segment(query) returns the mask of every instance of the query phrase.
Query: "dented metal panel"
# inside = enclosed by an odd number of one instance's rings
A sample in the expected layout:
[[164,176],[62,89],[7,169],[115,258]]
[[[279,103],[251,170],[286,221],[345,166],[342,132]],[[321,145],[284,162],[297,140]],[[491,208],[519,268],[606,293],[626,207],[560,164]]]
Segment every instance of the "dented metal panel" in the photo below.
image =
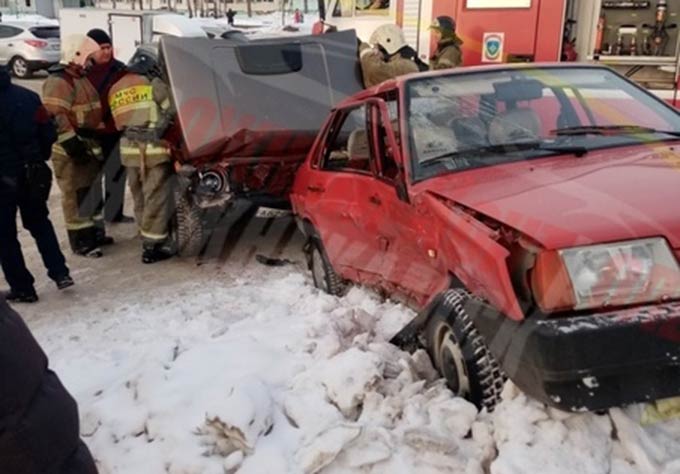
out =
[[183,143],[184,158],[193,161],[207,161],[240,158],[303,156],[313,143],[319,128],[334,105],[362,89],[357,50],[358,46],[354,30],[326,35],[271,39],[242,43],[232,41],[165,37],[161,42],[161,50],[175,105]]

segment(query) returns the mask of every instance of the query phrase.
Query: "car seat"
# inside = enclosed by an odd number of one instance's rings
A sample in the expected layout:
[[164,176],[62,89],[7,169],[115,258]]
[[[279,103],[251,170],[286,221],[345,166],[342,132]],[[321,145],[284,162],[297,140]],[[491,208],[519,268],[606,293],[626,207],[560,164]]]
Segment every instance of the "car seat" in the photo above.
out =
[[449,128],[451,128],[460,144],[462,144],[464,148],[473,148],[486,146],[489,144],[488,139],[488,130],[486,125],[479,117],[463,117],[451,119],[448,123]]
[[541,129],[541,125],[539,117],[533,110],[526,108],[515,108],[501,113],[494,118],[489,125],[489,129],[488,138],[491,145],[505,144],[517,142],[530,141],[539,139]]
[[349,158],[348,160],[347,167],[353,169],[366,171],[370,171],[370,149],[367,131],[363,128],[353,130],[348,139],[347,146]]

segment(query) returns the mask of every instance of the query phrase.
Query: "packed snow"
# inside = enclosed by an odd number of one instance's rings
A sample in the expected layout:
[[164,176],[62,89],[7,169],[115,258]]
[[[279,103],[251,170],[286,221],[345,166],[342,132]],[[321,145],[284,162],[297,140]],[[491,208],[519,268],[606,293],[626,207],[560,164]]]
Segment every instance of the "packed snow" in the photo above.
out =
[[[604,414],[574,414],[554,410],[527,397],[508,381],[501,402],[493,413],[479,412],[472,404],[451,394],[422,350],[409,355],[387,342],[415,315],[408,308],[382,300],[368,290],[354,288],[342,299],[315,290],[305,267],[300,235],[291,234],[292,223],[286,220],[270,224],[256,219],[245,225],[236,242],[225,246],[226,231],[209,247],[215,255],[202,262],[176,259],[150,266],[139,263],[140,242],[133,225],[117,225],[110,230],[118,242],[98,261],[68,257],[78,286],[59,294],[42,273],[40,259],[27,231],[20,232],[29,265],[38,279],[39,304],[17,307],[50,358],[50,364],[79,402],[82,436],[95,455],[101,474],[211,474],[316,473],[409,474],[450,473],[473,474],[680,474],[680,418],[658,421],[680,414],[677,401],[612,410]],[[283,34],[279,13],[250,19],[238,14],[235,27],[258,35]],[[288,258],[293,264],[268,268],[256,262],[257,253]],[[67,248],[55,188],[50,205],[63,247]],[[226,29],[225,20],[200,19],[202,25]],[[308,33],[315,18],[309,13],[298,32]]]
[[[355,473],[574,474],[670,474],[680,472],[680,420],[642,424],[644,406],[613,410],[606,414],[572,414],[550,409],[520,393],[510,382],[505,388],[503,401],[493,413],[480,412],[469,402],[453,396],[436,374],[424,350],[409,355],[387,342],[414,314],[405,307],[382,300],[368,290],[355,288],[341,299],[314,290],[303,264],[300,236],[290,237],[290,223],[266,224],[254,218],[236,245],[199,265],[194,260],[174,260],[151,266],[138,264],[139,245],[133,226],[119,225],[112,231],[119,242],[99,261],[70,259],[78,285],[73,291],[58,293],[42,278],[38,286],[42,299],[38,305],[18,307],[51,359],[51,364],[80,403],[83,437],[93,451],[102,474]],[[254,254],[276,254],[293,262],[282,267],[266,267],[256,262]],[[29,263],[37,269],[39,262],[31,243],[26,244]]]

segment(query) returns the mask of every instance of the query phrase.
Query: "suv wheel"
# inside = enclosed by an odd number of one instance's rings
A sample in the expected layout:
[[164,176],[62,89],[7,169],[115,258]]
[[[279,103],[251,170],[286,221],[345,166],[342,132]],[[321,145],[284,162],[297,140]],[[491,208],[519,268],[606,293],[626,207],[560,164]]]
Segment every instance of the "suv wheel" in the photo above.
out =
[[465,310],[465,302],[472,297],[466,290],[451,290],[446,293],[442,304],[431,317],[426,329],[426,338],[429,351],[435,366],[446,380],[448,386],[457,395],[468,399],[478,407],[492,411],[499,400],[506,379],[495,359]]
[[11,70],[13,75],[18,78],[22,79],[26,79],[31,77],[31,72],[27,62],[24,58],[20,57],[15,57],[12,61],[11,66]]
[[321,244],[316,241],[311,243],[309,250],[310,254],[310,265],[315,286],[323,291],[332,295],[340,296],[346,291],[346,284],[335,271],[326,256]]
[[206,234],[203,221],[203,212],[193,201],[186,191],[177,190],[175,197],[175,209],[176,209],[174,221],[171,226],[173,230],[178,256],[198,256],[203,249],[206,242]]

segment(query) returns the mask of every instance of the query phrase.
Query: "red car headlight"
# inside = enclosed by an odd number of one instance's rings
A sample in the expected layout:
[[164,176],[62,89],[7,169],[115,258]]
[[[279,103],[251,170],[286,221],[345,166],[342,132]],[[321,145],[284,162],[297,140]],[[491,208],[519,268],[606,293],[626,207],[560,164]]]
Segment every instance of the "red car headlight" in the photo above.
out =
[[537,303],[544,312],[552,312],[569,309],[579,310],[613,306],[621,306],[680,298],[680,268],[666,241],[661,238],[650,238],[626,242],[578,247],[541,253],[538,257],[532,275],[532,286]]

